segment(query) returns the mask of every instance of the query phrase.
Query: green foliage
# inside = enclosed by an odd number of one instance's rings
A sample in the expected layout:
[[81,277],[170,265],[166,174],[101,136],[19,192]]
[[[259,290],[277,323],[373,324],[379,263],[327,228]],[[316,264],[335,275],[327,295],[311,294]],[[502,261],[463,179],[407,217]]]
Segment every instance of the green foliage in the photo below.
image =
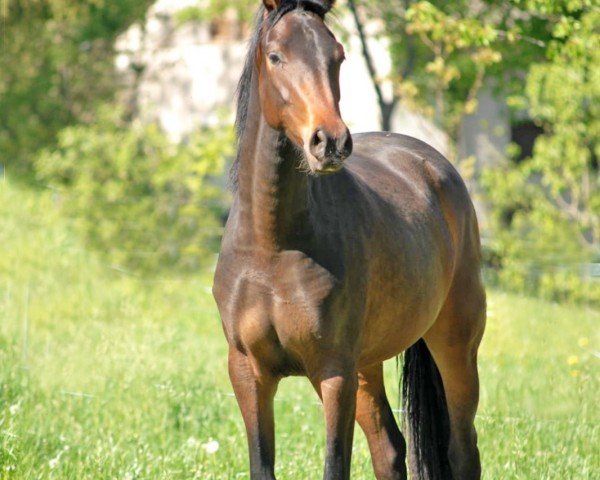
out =
[[39,149],[53,144],[60,129],[75,122],[92,122],[96,105],[110,98],[116,86],[113,64],[113,43],[115,36],[136,20],[143,16],[151,0],[124,0],[117,2],[110,0],[96,0],[92,2],[57,0],[6,0],[0,11],[0,101],[0,165],[13,172],[30,173],[35,154]]
[[[84,246],[60,211],[50,191],[34,192],[17,188],[8,180],[0,185],[1,246],[0,275],[0,478],[7,480],[95,479],[210,480],[249,478],[244,426],[227,375],[227,347],[210,292],[210,272],[164,279],[135,278],[110,269]],[[597,360],[599,311],[490,292],[488,322],[479,358],[482,399],[476,420],[485,479],[595,479],[599,468],[600,419],[597,404],[600,377]],[[275,402],[278,478],[304,480],[322,477],[325,426],[323,412],[313,388],[306,379],[292,378],[282,381]],[[374,478],[364,434],[356,427],[352,461],[352,479]],[[398,379],[391,361],[386,367],[386,384],[393,407],[396,403]],[[216,452],[205,447],[211,439],[220,445]]]
[[225,159],[234,144],[230,127],[212,131],[201,130],[185,145],[173,145],[155,125],[129,124],[122,121],[117,108],[106,107],[101,110],[98,121],[92,125],[68,127],[59,133],[57,148],[43,151],[37,160],[36,165],[39,179],[58,190],[60,202],[67,213],[77,218],[77,223],[89,243],[105,253],[112,262],[129,268],[151,270],[166,266],[182,269],[195,269],[206,260],[207,252],[214,251],[220,232],[219,216],[223,214],[223,186],[215,183],[214,177],[222,173]]
[[191,21],[209,21],[225,14],[228,10],[234,12],[241,23],[248,24],[252,22],[254,15],[258,8],[259,4],[256,0],[236,0],[225,2],[218,0],[209,0],[209,2],[202,6],[191,6],[181,9],[176,15],[176,21],[180,24]]
[[197,6],[189,6],[178,11],[175,15],[175,19],[178,24],[183,24],[188,22],[197,21],[205,21],[210,20],[211,16],[208,9]]
[[414,4],[406,12],[406,33],[418,37],[422,43],[430,52],[430,58],[423,64],[420,79],[431,95],[436,120],[442,125],[455,137],[462,116],[474,112],[477,106],[476,97],[488,69],[502,60],[501,52],[491,46],[498,40],[499,33],[496,28],[466,14],[462,17],[449,14],[428,2],[423,1]]
[[395,87],[396,98],[414,108],[419,108],[445,129],[455,141],[458,137],[460,122],[463,116],[474,112],[477,106],[477,96],[486,78],[496,78],[491,84],[502,85],[502,96],[515,95],[513,102],[522,101],[522,75],[531,63],[544,61],[547,52],[555,39],[562,39],[578,27],[580,14],[592,4],[586,0],[545,0],[494,2],[489,1],[476,3],[467,0],[431,1],[370,2],[357,0],[364,13],[364,19],[375,18],[382,19],[384,27],[382,33],[390,39],[390,53],[394,68],[391,77]]
[[600,173],[598,163],[600,156],[600,34],[597,29],[600,22],[600,11],[592,10],[582,15],[567,38],[552,45],[550,52],[550,61],[533,65],[528,74],[526,92],[530,113],[546,132],[537,139],[532,157],[518,164],[508,164],[499,169],[488,172],[484,178],[488,194],[492,202],[495,228],[496,248],[503,260],[500,278],[503,284],[519,290],[540,293],[551,298],[585,300],[600,303],[600,280],[583,279],[581,264],[592,261],[600,262]]

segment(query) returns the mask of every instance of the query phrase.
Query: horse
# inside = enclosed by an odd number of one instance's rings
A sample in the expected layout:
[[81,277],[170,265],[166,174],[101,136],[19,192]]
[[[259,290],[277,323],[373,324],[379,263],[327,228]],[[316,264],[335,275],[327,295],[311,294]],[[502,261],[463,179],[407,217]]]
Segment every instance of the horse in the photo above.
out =
[[[477,351],[484,331],[486,302],[481,276],[480,239],[475,211],[460,175],[438,151],[413,137],[383,132],[351,135],[340,114],[339,74],[345,51],[324,21],[335,0],[263,0],[238,88],[237,120],[238,152],[232,167],[233,199],[214,276],[213,292],[228,345],[228,372],[247,432],[251,479],[275,479],[275,446],[273,402],[279,380],[290,375],[307,376],[322,402],[326,432],[324,479],[349,479],[355,420],[366,434],[376,479],[407,479],[407,469],[413,478],[469,480],[481,478],[481,466],[474,423],[479,393]],[[403,354],[402,397],[408,447],[394,416],[384,389],[383,361]]]

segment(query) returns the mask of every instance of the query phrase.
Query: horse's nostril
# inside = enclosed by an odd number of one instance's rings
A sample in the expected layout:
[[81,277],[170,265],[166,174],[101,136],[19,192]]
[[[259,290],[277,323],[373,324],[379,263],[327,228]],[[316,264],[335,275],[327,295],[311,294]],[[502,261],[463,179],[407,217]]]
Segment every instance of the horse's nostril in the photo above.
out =
[[347,158],[352,152],[353,146],[352,136],[347,129],[346,132],[338,138],[337,142],[337,146],[338,152],[343,158]]
[[311,146],[316,147],[320,145],[321,143],[326,142],[327,138],[326,134],[322,131],[324,130],[318,129],[313,135],[311,142]]
[[353,142],[351,134],[347,131],[346,138],[344,143],[343,152],[344,156],[347,157],[351,155],[353,148]]
[[324,129],[317,129],[311,138],[310,145],[310,151],[313,156],[320,160],[329,159],[339,161],[348,157],[352,151],[352,139],[348,130],[336,137],[329,135]]
[[328,141],[328,138],[324,131],[319,128],[313,135],[311,139],[310,146],[310,151],[312,155],[319,159],[323,158],[326,154],[326,150]]

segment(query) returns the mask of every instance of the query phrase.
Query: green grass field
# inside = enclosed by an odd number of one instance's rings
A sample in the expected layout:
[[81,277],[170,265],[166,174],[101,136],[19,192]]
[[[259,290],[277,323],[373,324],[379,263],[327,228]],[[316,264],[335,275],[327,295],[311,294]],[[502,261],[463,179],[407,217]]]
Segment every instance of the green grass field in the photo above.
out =
[[[245,434],[227,376],[225,343],[210,292],[211,271],[200,272],[193,278],[140,278],[119,271],[85,248],[74,233],[71,222],[58,214],[55,198],[49,193],[30,192],[0,179],[0,479],[248,479]],[[477,422],[485,479],[600,479],[599,340],[598,331],[600,312],[579,306],[562,306],[492,291],[489,295],[489,320],[480,355],[482,394]],[[276,400],[278,474],[281,479],[316,479],[321,477],[324,441],[322,411],[307,381],[295,378],[282,381]],[[357,429],[353,459],[353,479],[373,479],[367,445],[361,432]],[[396,400],[398,379],[392,360],[387,369],[389,395]]]

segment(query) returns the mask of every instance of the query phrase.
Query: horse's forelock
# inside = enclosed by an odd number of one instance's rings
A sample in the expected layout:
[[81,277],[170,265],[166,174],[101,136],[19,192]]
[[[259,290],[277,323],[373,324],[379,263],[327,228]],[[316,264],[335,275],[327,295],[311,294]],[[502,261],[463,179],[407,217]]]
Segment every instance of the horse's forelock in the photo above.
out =
[[334,2],[332,1],[316,0],[282,0],[279,5],[278,8],[270,12],[269,17],[269,27],[274,26],[283,16],[292,11],[299,9],[314,13],[323,18],[332,9]]

